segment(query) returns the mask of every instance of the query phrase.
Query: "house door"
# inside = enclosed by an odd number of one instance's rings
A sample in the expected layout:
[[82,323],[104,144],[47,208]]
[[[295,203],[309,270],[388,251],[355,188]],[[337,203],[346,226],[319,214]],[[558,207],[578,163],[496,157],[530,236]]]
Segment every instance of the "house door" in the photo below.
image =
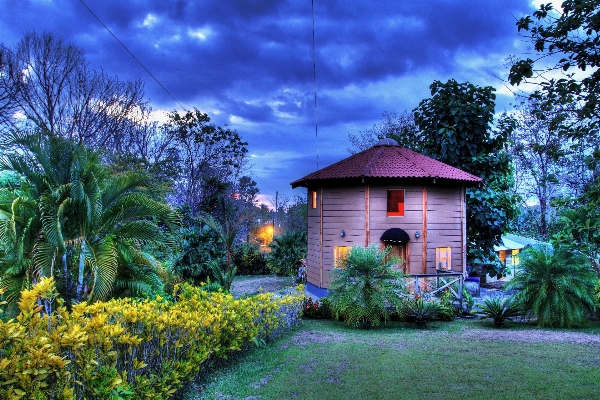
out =
[[393,244],[389,243],[386,243],[385,246],[390,248],[391,250],[388,255],[388,259],[392,257],[398,257],[402,259],[403,263],[397,266],[398,269],[403,271],[406,273],[410,273],[407,270],[408,261],[407,246],[406,244],[398,243]]

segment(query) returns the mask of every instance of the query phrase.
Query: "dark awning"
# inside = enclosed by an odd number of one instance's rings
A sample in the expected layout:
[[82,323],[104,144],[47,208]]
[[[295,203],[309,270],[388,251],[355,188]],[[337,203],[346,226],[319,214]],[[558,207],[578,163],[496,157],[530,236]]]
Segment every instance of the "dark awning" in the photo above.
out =
[[391,228],[386,230],[381,237],[381,241],[385,242],[402,243],[406,243],[410,241],[409,235],[403,230],[399,228]]

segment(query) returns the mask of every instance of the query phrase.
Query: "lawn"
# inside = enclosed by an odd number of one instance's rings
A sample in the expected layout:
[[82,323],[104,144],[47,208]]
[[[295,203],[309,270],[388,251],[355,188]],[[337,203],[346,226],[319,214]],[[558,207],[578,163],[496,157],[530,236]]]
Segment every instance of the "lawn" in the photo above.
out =
[[187,393],[186,399],[457,399],[595,399],[600,397],[600,323],[594,323],[585,330],[541,330],[523,323],[510,323],[502,330],[492,329],[490,321],[462,320],[435,323],[430,330],[416,330],[409,324],[393,323],[381,329],[366,331],[351,329],[339,322],[307,320],[296,330],[262,348],[255,348],[208,377]]

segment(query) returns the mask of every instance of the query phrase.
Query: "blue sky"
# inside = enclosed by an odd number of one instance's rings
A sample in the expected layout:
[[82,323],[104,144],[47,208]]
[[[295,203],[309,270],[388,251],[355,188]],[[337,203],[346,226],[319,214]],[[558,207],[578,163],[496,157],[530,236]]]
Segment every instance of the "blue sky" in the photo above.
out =
[[[207,0],[203,1],[165,0],[82,0],[185,108],[197,108],[208,113],[214,123],[236,129],[249,144],[251,173],[264,196],[305,194],[303,189],[292,190],[289,183],[315,170],[323,167],[348,156],[348,135],[372,127],[386,110],[411,110],[430,95],[429,86],[434,80],[467,82],[497,88],[497,113],[509,110],[512,90],[503,81],[509,72],[503,61],[509,56],[526,57],[531,50],[518,34],[515,23],[519,18],[534,11],[538,4],[527,0],[440,0],[334,1],[314,0],[314,27],[315,55],[313,59],[313,26],[311,0],[270,1],[252,0]],[[83,50],[90,65],[122,79],[142,79],[150,102],[160,119],[161,112],[181,109],[174,99],[156,83],[88,10],[80,0],[0,0],[0,42],[11,48],[28,32],[51,32]],[[316,68],[317,111],[314,106],[314,64]],[[318,136],[314,131],[318,120]]]

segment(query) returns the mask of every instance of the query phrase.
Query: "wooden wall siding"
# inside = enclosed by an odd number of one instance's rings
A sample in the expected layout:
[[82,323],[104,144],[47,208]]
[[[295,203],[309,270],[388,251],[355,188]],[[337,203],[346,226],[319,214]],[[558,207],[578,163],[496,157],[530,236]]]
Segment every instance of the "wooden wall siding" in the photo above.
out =
[[450,188],[452,187],[442,187],[433,185],[428,187],[428,232],[427,255],[427,273],[436,273],[436,248],[441,247],[451,247],[451,260],[452,270],[459,271],[465,271],[463,248],[462,191],[462,187]]
[[[307,275],[309,282],[321,287],[327,287],[331,279],[329,274],[333,266],[334,246],[349,246],[364,245],[367,239],[366,229],[369,229],[369,243],[380,243],[379,238],[389,228],[398,227],[406,231],[410,236],[408,273],[423,273],[423,258],[426,256],[426,269],[428,273],[435,273],[436,248],[449,246],[452,250],[452,270],[465,270],[464,231],[463,220],[465,212],[461,203],[464,199],[464,189],[431,185],[427,185],[427,230],[426,255],[424,255],[423,230],[423,216],[424,186],[420,185],[371,185],[367,188],[364,184],[351,187],[308,188],[308,193],[316,189],[318,193],[318,209],[308,208],[308,230]],[[387,189],[405,189],[405,217],[387,217]],[[345,232],[345,238],[339,236],[342,228]],[[417,231],[421,234],[418,239],[414,237]],[[368,205],[368,218],[364,208]]]
[[[370,239],[371,243],[381,243],[380,238],[384,232],[388,229],[396,227],[404,230],[410,235],[409,250],[409,263],[407,267],[408,273],[422,273],[422,263],[423,257],[422,244],[423,212],[422,214],[423,189],[423,185],[407,185],[373,186],[370,187]],[[405,189],[405,216],[401,217],[387,217],[387,191],[390,189]],[[421,236],[417,239],[414,234],[418,231]]]

